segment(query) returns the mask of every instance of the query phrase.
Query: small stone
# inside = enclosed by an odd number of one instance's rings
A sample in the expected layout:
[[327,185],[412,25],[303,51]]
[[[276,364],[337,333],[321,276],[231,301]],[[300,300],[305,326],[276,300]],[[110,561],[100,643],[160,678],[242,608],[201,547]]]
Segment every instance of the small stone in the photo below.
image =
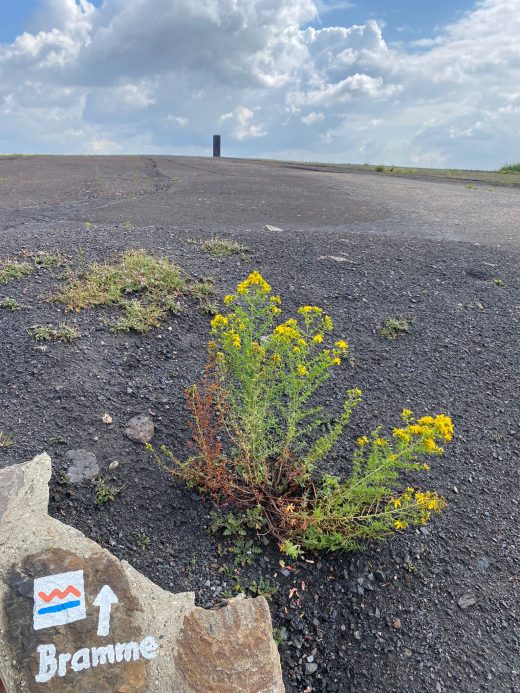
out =
[[476,557],[475,562],[476,566],[479,571],[484,572],[488,569],[490,565],[490,561],[489,560],[486,556],[482,555]]
[[306,663],[306,667],[305,665],[307,675],[308,674],[312,674],[316,672],[318,668],[318,666],[316,663],[312,662],[310,663]]
[[477,602],[476,598],[469,594],[465,594],[467,595],[463,595],[458,601],[459,608],[466,609],[472,606]]
[[356,630],[354,633],[354,637],[356,640],[360,640],[362,639],[362,635],[360,630]]
[[283,569],[280,571],[283,576],[288,577],[291,575],[290,571],[287,569]]
[[348,258],[342,256],[338,256],[328,255],[326,256],[320,256],[318,259],[319,261],[328,260],[340,263],[344,263],[344,262],[348,263],[353,264],[353,261],[348,259]]
[[404,651],[404,653],[405,657],[409,658],[412,657],[412,652],[409,648],[405,648]]
[[150,443],[154,435],[155,428],[153,423],[150,418],[144,415],[139,415],[132,418],[127,424],[125,430],[125,435],[131,440],[137,443],[145,444]]
[[111,416],[107,413],[104,413],[102,417],[102,422],[107,425],[108,425],[112,424],[113,420]]
[[108,469],[111,471],[115,470],[119,466],[119,462],[116,460],[112,462],[109,465]]
[[393,628],[397,630],[401,629],[401,622],[399,618],[395,618],[392,623]]
[[282,229],[278,227],[266,224],[265,226],[264,224],[264,231],[269,232],[283,232],[283,229]]
[[65,453],[65,459],[70,463],[66,473],[71,483],[81,483],[87,480],[91,480],[99,474],[100,470],[95,454],[82,449],[78,450],[70,450]]

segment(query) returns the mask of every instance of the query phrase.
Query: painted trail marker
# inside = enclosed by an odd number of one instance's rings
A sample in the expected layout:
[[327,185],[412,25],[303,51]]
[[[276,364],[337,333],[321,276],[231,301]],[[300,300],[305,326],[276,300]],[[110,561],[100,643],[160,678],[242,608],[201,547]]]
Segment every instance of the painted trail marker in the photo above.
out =
[[34,579],[34,599],[33,622],[34,629],[38,630],[74,622],[86,618],[83,570],[79,570]]
[[284,693],[278,652],[273,639],[269,608],[264,598],[248,599],[237,597],[218,610],[207,610],[194,606],[194,593],[173,594],[161,589],[125,562],[121,561],[73,528],[48,516],[48,484],[51,474],[51,459],[45,453],[26,464],[0,469],[0,692],[3,685],[8,693],[183,693]]

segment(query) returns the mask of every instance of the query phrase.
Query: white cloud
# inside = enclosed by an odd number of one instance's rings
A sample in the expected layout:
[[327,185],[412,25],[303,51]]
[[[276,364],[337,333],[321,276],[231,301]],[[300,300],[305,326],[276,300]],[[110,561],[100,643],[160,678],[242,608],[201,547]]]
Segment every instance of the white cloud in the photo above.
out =
[[321,112],[311,111],[308,115],[302,116],[301,121],[307,125],[312,125],[319,122],[323,121],[325,119],[325,115]]
[[520,110],[520,47],[520,0],[481,0],[460,19],[419,43],[388,47],[381,24],[371,20],[360,26],[313,28],[308,24],[326,9],[316,0],[105,0],[100,8],[85,0],[43,0],[27,31],[10,44],[0,44],[0,150],[59,152],[172,151],[208,152],[212,133],[222,127],[224,153],[240,155],[286,156],[288,152],[298,153],[298,158],[462,166],[494,167],[514,157]]
[[254,112],[250,109],[241,105],[231,112],[222,115],[219,120],[220,123],[225,123],[229,120],[232,124],[234,136],[239,140],[243,140],[247,138],[255,138],[265,136],[266,132],[261,125],[257,125],[252,122],[254,117]]

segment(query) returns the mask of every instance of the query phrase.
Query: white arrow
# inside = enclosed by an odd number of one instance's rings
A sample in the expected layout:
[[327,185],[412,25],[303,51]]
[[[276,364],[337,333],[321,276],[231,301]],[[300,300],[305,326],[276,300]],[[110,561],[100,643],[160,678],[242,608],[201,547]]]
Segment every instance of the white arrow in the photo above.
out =
[[95,606],[99,607],[99,616],[97,632],[97,636],[108,636],[110,629],[110,617],[112,604],[118,603],[118,598],[109,586],[103,586],[93,603]]

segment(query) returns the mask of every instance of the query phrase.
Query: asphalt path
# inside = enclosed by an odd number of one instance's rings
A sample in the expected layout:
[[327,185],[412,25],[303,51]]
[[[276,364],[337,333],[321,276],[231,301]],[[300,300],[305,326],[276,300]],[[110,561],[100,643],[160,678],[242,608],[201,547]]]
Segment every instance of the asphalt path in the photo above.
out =
[[266,223],[294,231],[331,232],[344,231],[363,233],[368,237],[379,234],[453,240],[505,248],[518,248],[520,244],[520,189],[478,184],[469,185],[448,179],[436,181],[387,176],[376,173],[323,170],[310,166],[258,161],[185,157],[8,157],[0,159],[0,228],[14,228],[30,221],[47,221],[53,218],[83,217],[99,223],[125,222],[140,226],[169,226],[177,229],[258,230]]

